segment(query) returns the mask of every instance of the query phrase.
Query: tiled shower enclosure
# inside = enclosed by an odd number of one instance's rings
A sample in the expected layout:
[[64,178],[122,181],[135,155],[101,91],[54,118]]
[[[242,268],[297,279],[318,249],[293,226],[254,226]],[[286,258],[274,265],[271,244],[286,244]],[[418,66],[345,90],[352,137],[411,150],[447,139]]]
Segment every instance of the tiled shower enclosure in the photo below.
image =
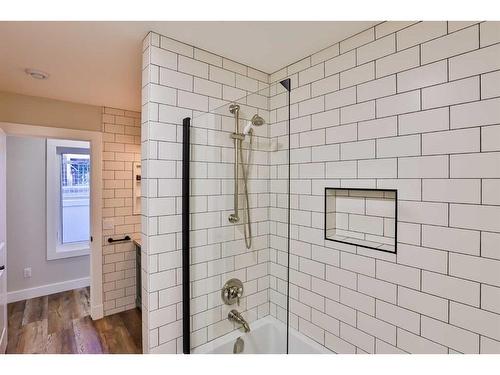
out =
[[[229,278],[238,277],[246,288],[239,309],[251,325],[269,316],[287,324],[287,332],[298,332],[326,350],[336,353],[500,353],[500,22],[383,22],[271,74],[266,73],[154,33],[147,35],[143,50],[142,173],[143,339],[146,353],[182,353],[182,277],[182,120],[191,117],[191,197],[190,338],[192,351],[239,328],[227,320],[228,307],[220,300],[221,288]],[[255,145],[248,186],[252,218],[253,246],[246,250],[241,224],[230,224],[227,218],[233,207],[234,117],[226,110],[233,101],[242,105],[243,123],[256,112],[267,121],[255,131]],[[342,200],[343,213],[353,216],[342,235],[356,236],[385,245],[398,233],[393,252],[325,238],[325,188],[397,191],[397,215],[390,204],[361,200],[377,219],[360,219],[359,200]],[[279,81],[290,78],[291,92],[279,88]],[[383,196],[391,203],[391,194]]]

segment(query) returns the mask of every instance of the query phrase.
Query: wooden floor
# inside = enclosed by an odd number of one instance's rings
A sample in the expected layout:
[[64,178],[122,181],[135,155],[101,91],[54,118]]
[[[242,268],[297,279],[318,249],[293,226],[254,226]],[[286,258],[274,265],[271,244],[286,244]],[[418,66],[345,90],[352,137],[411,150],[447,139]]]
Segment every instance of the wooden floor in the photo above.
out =
[[96,321],[92,320],[89,314],[90,305],[89,300],[89,288],[83,288],[8,304],[8,316],[9,320],[7,353],[16,354],[33,354],[37,353],[56,354],[82,354],[113,353],[127,354],[142,353],[141,311],[137,309],[131,310],[108,316]]

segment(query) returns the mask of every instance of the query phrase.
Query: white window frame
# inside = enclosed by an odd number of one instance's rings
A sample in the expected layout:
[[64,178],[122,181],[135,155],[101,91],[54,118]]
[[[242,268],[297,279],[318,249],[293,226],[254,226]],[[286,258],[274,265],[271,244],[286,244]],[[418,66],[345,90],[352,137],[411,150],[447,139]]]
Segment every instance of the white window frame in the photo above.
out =
[[57,151],[58,148],[63,148],[84,149],[90,151],[90,146],[89,142],[57,139],[47,139],[46,169],[47,223],[47,260],[52,260],[73,257],[88,255],[90,254],[90,238],[86,241],[64,244],[62,242],[61,223],[62,217],[60,185],[61,168],[60,157]]

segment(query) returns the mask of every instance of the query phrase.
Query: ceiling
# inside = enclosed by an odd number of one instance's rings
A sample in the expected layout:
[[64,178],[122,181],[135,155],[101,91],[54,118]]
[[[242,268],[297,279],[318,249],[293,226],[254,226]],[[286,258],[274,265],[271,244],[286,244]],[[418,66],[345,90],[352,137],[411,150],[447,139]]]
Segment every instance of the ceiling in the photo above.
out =
[[[265,72],[270,73],[373,25],[377,22],[359,21],[330,21],[326,22],[294,21],[237,22],[179,21],[147,21],[141,22],[0,22],[0,90],[87,104],[136,110],[140,110],[141,53],[142,39],[151,30],[234,60]],[[48,80],[36,80],[23,73],[26,68],[38,69],[51,74]]]

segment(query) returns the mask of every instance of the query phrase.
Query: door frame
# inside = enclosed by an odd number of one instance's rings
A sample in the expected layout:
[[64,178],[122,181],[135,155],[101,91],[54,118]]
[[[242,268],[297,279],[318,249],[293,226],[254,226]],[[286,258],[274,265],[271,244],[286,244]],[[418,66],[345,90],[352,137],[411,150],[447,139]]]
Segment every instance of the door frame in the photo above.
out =
[[0,354],[4,354],[6,351],[8,339],[7,291],[7,269],[6,264],[7,260],[6,227],[6,134],[0,127],[0,147],[4,149],[0,151],[0,180],[0,205],[0,256],[3,250],[5,260],[0,257],[0,266],[5,266],[4,270],[0,270],[1,276],[4,280],[3,286],[0,282],[0,315],[2,315],[3,323],[4,327],[0,327]]
[[50,127],[4,122],[0,122],[0,128],[4,131],[7,136],[18,136],[48,138],[64,139],[90,142],[91,168],[91,195],[90,212],[91,216],[90,225],[90,233],[93,239],[90,245],[91,249],[90,254],[90,314],[93,320],[101,319],[103,316],[103,299],[102,248],[102,137],[102,133],[97,131],[78,130],[74,129]]

